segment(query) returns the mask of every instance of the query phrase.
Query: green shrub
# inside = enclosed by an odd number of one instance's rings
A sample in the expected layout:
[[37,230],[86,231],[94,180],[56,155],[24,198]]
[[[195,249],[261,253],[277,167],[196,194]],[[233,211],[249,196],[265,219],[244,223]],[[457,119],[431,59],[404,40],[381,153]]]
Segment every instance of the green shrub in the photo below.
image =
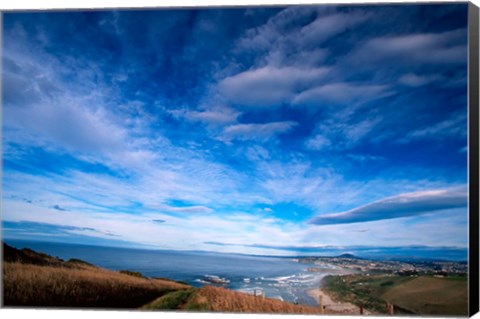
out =
[[187,300],[192,294],[196,290],[192,287],[191,289],[181,290],[168,293],[143,307],[143,309],[168,309],[172,310],[175,309],[179,309]]

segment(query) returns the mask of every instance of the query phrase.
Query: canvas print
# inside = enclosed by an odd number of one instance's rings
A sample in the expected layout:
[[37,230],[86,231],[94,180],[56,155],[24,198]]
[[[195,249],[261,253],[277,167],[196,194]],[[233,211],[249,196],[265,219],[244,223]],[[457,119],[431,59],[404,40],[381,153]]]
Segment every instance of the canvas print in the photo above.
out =
[[2,12],[2,183],[3,307],[126,309],[145,311],[268,313],[332,315],[417,315],[464,316],[468,314],[468,3],[419,4],[250,6],[246,7],[165,8]]

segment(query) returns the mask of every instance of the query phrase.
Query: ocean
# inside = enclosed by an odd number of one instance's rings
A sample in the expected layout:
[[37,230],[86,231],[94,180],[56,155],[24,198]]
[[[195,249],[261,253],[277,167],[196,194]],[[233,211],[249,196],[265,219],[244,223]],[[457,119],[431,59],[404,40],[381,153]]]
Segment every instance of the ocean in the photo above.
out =
[[113,270],[126,270],[137,271],[148,277],[162,277],[185,282],[196,287],[200,287],[206,284],[211,284],[235,290],[252,293],[254,289],[260,288],[264,290],[267,297],[309,305],[316,305],[316,301],[306,294],[306,290],[319,287],[320,281],[327,273],[306,271],[311,264],[297,262],[294,258],[269,257],[207,252],[154,250],[93,246],[3,239],[6,243],[17,248],[28,248],[67,260],[71,258],[78,258],[98,266]]

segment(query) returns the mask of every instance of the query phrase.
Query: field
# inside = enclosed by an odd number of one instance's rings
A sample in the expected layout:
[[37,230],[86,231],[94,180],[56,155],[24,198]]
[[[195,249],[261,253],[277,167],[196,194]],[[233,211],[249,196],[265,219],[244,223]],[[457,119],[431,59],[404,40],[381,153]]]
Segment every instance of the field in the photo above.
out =
[[324,279],[324,289],[338,300],[352,303],[379,314],[387,312],[386,306],[387,302],[394,305],[395,314],[449,315],[467,315],[467,281],[466,277],[439,278],[431,276],[423,276],[415,277],[403,276],[381,275],[368,276],[364,275],[348,275],[346,276],[329,276]]
[[465,277],[453,278],[419,277],[401,284],[394,287],[382,295],[382,298],[390,302],[414,313],[440,315],[467,315],[468,303],[468,294],[467,281]]

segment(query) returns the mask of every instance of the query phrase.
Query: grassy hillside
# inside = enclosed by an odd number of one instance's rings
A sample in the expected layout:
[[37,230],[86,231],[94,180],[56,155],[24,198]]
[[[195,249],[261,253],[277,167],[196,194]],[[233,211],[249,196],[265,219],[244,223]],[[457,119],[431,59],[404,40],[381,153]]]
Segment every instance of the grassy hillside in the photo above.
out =
[[4,244],[3,249],[4,256],[3,271],[3,293],[5,306],[67,307],[110,308],[137,308],[167,293],[190,288],[190,286],[169,280],[145,278],[133,272],[124,271],[120,272],[111,271],[97,267],[79,259],[72,259],[67,261],[28,249],[19,250]]
[[316,307],[300,306],[278,300],[258,297],[222,288],[208,286],[198,289],[183,283],[161,278],[145,278],[141,273],[125,270],[117,272],[104,269],[77,259],[66,261],[27,249],[19,250],[4,244],[3,283],[4,306],[41,307],[64,307],[73,308],[77,307],[98,308],[139,308],[147,310],[175,310],[264,313],[294,313],[309,314],[320,313],[320,309]]
[[376,313],[386,313],[386,301],[395,306],[395,313],[402,314],[443,315],[467,315],[467,281],[466,277],[450,278],[439,278],[428,276],[413,277],[378,275],[373,276],[359,275],[348,275],[346,276],[327,276],[324,281],[324,289],[337,299],[358,305],[362,305],[366,308]]
[[170,281],[142,278],[89,266],[81,266],[77,268],[70,268],[5,262],[3,271],[4,306],[33,306],[56,307],[131,308],[137,308],[164,294],[181,289],[187,289],[188,286]]

